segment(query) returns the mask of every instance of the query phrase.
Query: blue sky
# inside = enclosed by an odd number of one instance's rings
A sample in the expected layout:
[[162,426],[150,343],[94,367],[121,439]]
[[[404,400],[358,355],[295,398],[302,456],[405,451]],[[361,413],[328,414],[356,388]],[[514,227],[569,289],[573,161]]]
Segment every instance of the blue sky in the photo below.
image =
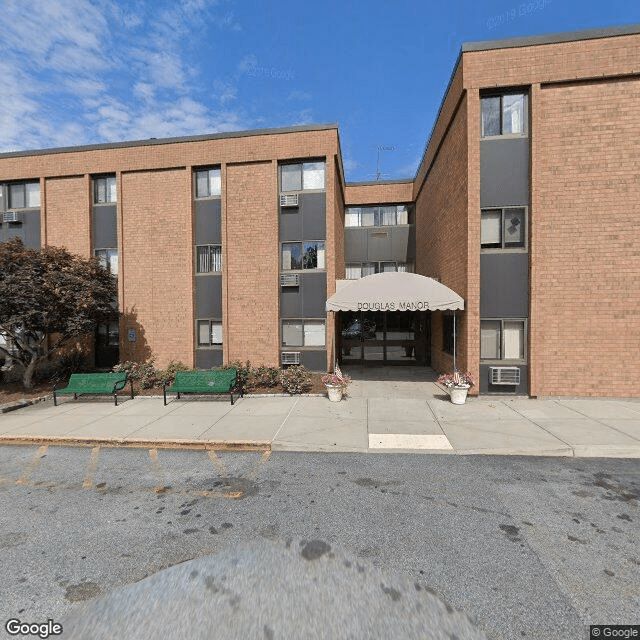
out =
[[640,23],[640,4],[635,0],[452,0],[448,2],[389,0],[327,0],[318,4],[295,0],[130,0],[3,0],[3,27],[0,31],[0,152],[317,123],[338,122],[347,181],[414,177],[462,42]]

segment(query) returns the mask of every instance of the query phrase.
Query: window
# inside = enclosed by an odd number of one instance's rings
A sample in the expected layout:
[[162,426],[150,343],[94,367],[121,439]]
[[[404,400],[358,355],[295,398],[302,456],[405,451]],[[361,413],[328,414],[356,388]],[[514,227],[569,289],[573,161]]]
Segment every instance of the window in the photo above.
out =
[[481,249],[507,249],[524,248],[526,244],[526,221],[525,208],[517,208],[491,209],[481,210]]
[[489,137],[507,135],[517,135],[525,133],[525,95],[521,93],[516,93],[497,96],[490,96],[481,98],[482,130],[481,137]]
[[221,195],[221,169],[209,169],[207,170],[199,170],[195,172],[195,198],[207,198]]
[[118,276],[118,249],[96,249],[94,253],[103,268],[113,275]]
[[481,359],[496,360],[525,360],[525,352],[526,321],[521,319],[493,319],[489,320],[481,320],[480,326],[481,338]]
[[196,273],[201,273],[222,272],[222,249],[220,245],[203,245],[199,246],[196,246]]
[[108,204],[117,202],[116,187],[116,179],[114,175],[109,177],[94,178],[93,183],[93,190],[94,204]]
[[197,333],[198,347],[217,346],[221,346],[223,342],[222,322],[219,320],[197,320]]
[[40,207],[40,186],[39,182],[29,182],[25,183],[9,184],[9,209],[28,208],[36,208]]
[[409,208],[405,205],[392,205],[386,206],[350,207],[345,210],[345,227],[359,227],[404,225],[409,223]]
[[104,323],[99,323],[97,326],[97,339],[98,345],[103,347],[108,346],[115,347],[119,346],[119,324],[117,320]]
[[365,263],[350,263],[346,264],[346,271],[345,275],[346,279],[352,280],[356,279],[377,273],[388,272],[413,272],[413,265],[408,263],[394,262],[367,262]]
[[282,320],[282,346],[287,347],[325,347],[325,320],[319,320],[297,319],[293,320]]
[[[445,353],[452,354],[454,353],[454,344],[458,336],[458,322],[454,322],[454,315],[443,315],[443,350]],[[454,323],[455,325],[455,335],[454,332]]]
[[280,166],[281,192],[308,190],[321,190],[325,188],[325,162],[308,162],[310,163],[289,164]]
[[295,242],[282,244],[282,270],[317,269],[325,269],[325,245],[324,241],[312,241],[310,242]]

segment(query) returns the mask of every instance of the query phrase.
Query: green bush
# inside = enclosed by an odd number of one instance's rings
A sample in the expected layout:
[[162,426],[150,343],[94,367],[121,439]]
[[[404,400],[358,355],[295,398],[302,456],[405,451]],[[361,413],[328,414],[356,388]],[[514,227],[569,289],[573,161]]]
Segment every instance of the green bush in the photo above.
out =
[[56,384],[68,381],[70,377],[73,373],[81,373],[91,371],[90,361],[86,354],[77,348],[71,351],[63,354],[56,358],[51,365],[36,372],[36,378],[40,381],[49,381]]
[[281,371],[280,376],[280,383],[286,391],[292,394],[301,394],[309,391],[312,385],[311,377],[305,367],[301,365],[297,366],[291,366]]
[[280,383],[280,376],[281,372],[279,368],[275,367],[269,367],[263,365],[252,370],[252,380],[256,386],[264,386],[272,388],[278,386]]
[[112,370],[115,372],[127,372],[129,377],[133,380],[138,382],[142,388],[147,389],[153,388],[159,384],[158,372],[154,365],[154,357],[147,362],[141,363],[126,361],[115,365]]
[[169,385],[173,383],[177,372],[190,371],[191,369],[186,365],[181,362],[171,361],[166,368],[156,372],[157,381],[156,386],[161,386],[165,384]]

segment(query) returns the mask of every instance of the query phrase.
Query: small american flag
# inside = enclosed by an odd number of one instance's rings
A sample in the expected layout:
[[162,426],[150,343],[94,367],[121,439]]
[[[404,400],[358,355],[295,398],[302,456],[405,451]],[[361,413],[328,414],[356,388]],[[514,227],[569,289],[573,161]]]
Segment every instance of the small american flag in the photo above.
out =
[[334,368],[334,372],[336,376],[342,377],[342,373],[336,361]]
[[461,383],[461,379],[460,374],[458,371],[454,371],[453,375],[453,379],[454,385],[460,385]]

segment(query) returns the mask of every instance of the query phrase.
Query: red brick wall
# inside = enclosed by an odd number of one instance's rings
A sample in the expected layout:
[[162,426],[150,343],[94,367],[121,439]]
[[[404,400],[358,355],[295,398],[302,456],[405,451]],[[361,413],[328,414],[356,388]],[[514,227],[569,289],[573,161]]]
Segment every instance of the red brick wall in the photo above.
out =
[[223,186],[223,197],[225,205],[226,232],[224,238],[226,265],[224,272],[227,283],[225,316],[231,326],[225,339],[226,361],[239,360],[279,367],[279,224],[277,162],[252,163],[226,166],[226,180]]
[[[123,223],[120,231],[122,242],[120,281],[125,317],[121,325],[121,360],[142,359],[150,351],[155,355],[157,366],[166,366],[172,359],[179,360],[192,367],[194,363],[194,335],[193,280],[194,267],[192,229],[191,175],[184,169],[123,173],[119,197]],[[137,328],[137,339],[134,344],[127,341],[128,328]]]
[[91,231],[90,182],[89,176],[74,176],[62,178],[50,179],[45,180],[45,205],[42,209],[41,214],[45,220],[47,244],[61,246],[74,253],[86,258],[92,256]]
[[532,378],[531,395],[586,395],[637,396],[640,370],[640,221],[638,214],[640,191],[638,144],[640,137],[640,78],[536,87],[532,93],[533,125],[533,158],[531,228],[531,287],[533,304],[529,332]]
[[356,185],[347,185],[345,192],[346,206],[356,206],[364,204],[404,203],[413,201],[413,182],[398,182],[396,183],[376,183]]
[[[458,327],[457,364],[458,369],[473,368],[473,357],[470,353],[469,338],[470,328],[477,324],[477,319],[468,320],[469,313],[478,313],[474,306],[469,312],[467,296],[477,294],[469,280],[468,250],[469,242],[468,208],[469,204],[467,161],[468,154],[467,101],[463,98],[449,128],[419,193],[416,203],[416,272],[429,277],[435,277],[465,299],[465,312],[457,312]],[[432,313],[432,366],[440,372],[452,371],[452,357],[442,351],[442,313]]]

